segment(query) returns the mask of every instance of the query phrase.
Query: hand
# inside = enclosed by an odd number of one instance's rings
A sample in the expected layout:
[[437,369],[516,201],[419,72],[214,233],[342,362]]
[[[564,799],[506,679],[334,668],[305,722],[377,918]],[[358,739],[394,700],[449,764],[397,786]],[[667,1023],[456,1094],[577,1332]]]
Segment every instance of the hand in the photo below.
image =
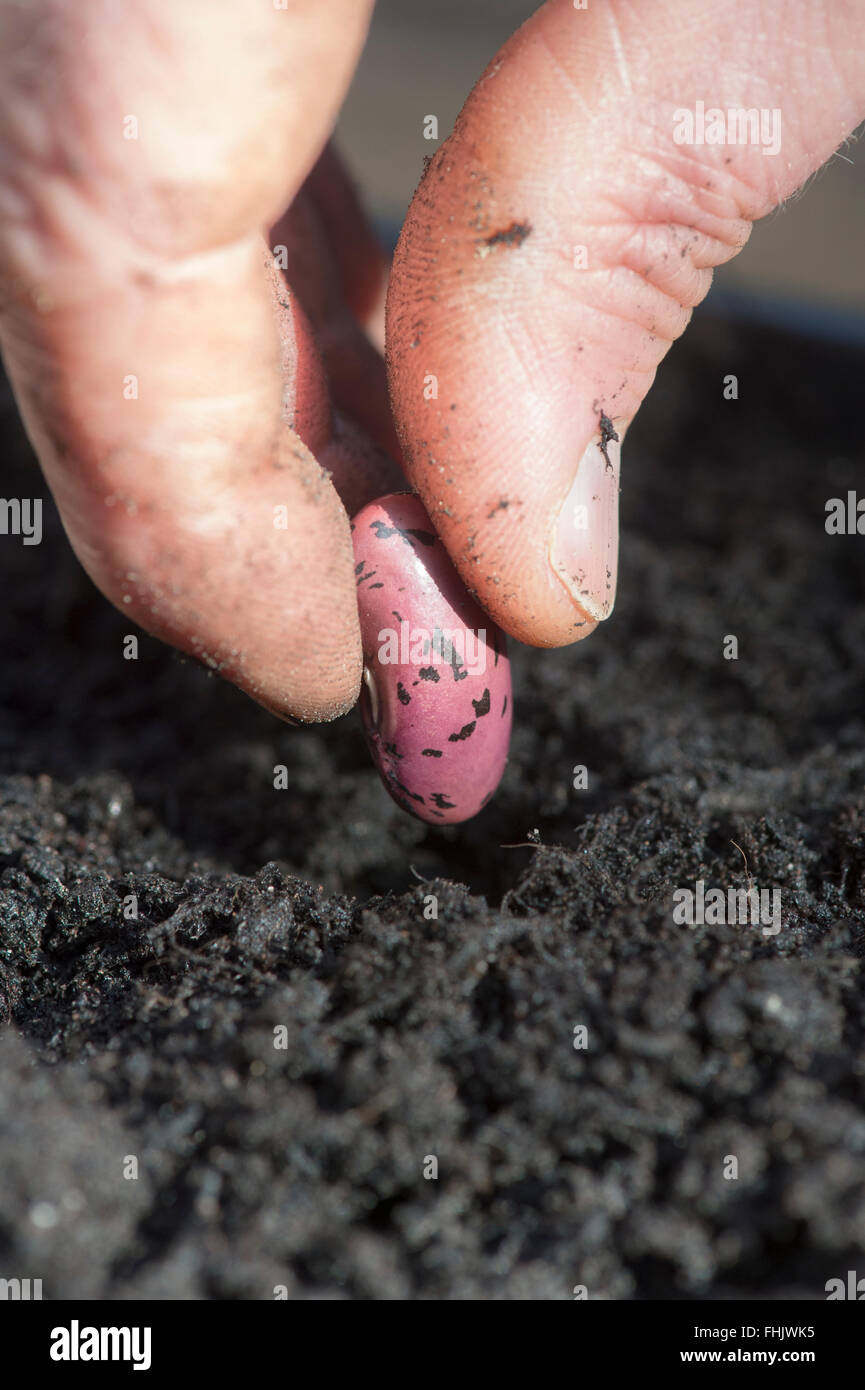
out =
[[[3,354],[26,422],[75,550],[99,588],[143,627],[212,665],[275,713],[307,720],[335,718],[357,699],[361,660],[347,507],[398,486],[382,366],[369,342],[385,281],[381,259],[336,162],[324,146],[362,45],[371,5],[363,0],[294,0],[287,10],[215,0],[19,4],[0,0],[0,270]],[[857,0],[810,6],[751,0],[720,9],[690,0],[662,4],[551,0],[505,46],[480,83],[416,194],[395,260],[388,312],[388,368],[404,464],[469,587],[506,631],[540,646],[584,637],[609,610],[615,585],[618,447],[663,355],[709,287],[712,268],[736,254],[754,221],[785,199],[836,149],[865,113],[865,12]],[[676,144],[676,111],[711,107],[780,110],[780,146]],[[268,248],[286,245],[285,278]]]

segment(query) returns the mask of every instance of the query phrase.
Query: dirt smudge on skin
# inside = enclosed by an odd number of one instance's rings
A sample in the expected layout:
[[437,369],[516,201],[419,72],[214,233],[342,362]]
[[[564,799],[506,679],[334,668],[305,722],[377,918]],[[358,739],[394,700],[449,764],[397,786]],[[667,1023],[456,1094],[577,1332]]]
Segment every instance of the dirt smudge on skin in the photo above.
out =
[[499,247],[514,248],[519,248],[531,234],[533,229],[530,223],[513,221],[505,228],[497,231],[483,238],[476,248],[475,255],[482,259]]

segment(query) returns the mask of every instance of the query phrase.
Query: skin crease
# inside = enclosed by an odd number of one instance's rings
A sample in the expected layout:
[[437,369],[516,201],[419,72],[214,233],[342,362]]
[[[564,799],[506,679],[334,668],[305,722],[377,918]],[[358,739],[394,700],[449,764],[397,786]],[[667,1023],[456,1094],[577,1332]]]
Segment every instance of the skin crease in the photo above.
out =
[[[395,448],[380,366],[354,322],[377,315],[385,282],[381,259],[338,168],[323,149],[361,48],[371,6],[363,0],[291,0],[286,10],[219,0],[48,0],[37,6],[0,0],[0,344],[24,418],[73,545],[96,585],[137,624],[205,660],[275,713],[307,720],[335,718],[357,699],[362,661],[348,520],[337,491],[351,510],[395,484],[384,451]],[[745,243],[751,220],[770,211],[827,159],[865,113],[865,7],[855,0],[820,3],[593,0],[586,11],[552,0],[510,40],[480,83],[416,194],[394,263],[388,313],[388,370],[403,461],[465,581],[505,630],[534,645],[562,645],[593,630],[549,564],[552,523],[603,406],[621,436],[650,385],[660,359],[708,288],[712,270]],[[775,159],[749,147],[673,147],[671,111],[695,104],[781,108],[784,145]],[[290,214],[288,278],[275,275],[263,239],[303,188]],[[518,221],[532,228],[520,245],[499,243],[479,257],[478,239]],[[572,247],[586,244],[590,270],[574,272]],[[423,398],[425,374],[439,376],[438,400]],[[137,116],[139,139],[122,139],[127,115]],[[122,395],[127,375],[138,377],[138,399]],[[286,529],[274,526],[274,507],[285,507]]]

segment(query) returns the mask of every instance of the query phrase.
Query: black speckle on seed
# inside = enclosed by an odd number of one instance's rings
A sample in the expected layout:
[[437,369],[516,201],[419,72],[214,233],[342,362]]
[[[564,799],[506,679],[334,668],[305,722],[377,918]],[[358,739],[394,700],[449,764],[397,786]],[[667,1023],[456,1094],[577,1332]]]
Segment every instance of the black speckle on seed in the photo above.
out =
[[400,614],[396,610],[392,610],[392,614],[397,620],[401,625],[403,620]]
[[447,794],[437,793],[432,793],[430,799],[435,805],[441,809],[455,809],[455,803],[451,803],[447,798]]
[[503,705],[501,713],[501,717],[504,717],[506,713],[508,704],[508,697],[506,694],[504,697]]
[[422,756],[429,757],[439,758],[443,756],[443,754],[441,750],[430,748],[422,749]]
[[479,718],[488,714],[490,710],[491,704],[490,692],[488,688],[485,688],[482,697],[478,700],[472,700],[471,702],[477,717]]
[[429,681],[436,683],[441,679],[438,670],[434,667],[425,667],[419,669],[419,678],[425,681]]
[[384,751],[401,760],[405,756],[398,752],[395,743],[386,743],[383,745]]
[[470,724],[464,725],[460,731],[449,735],[449,742],[455,742],[464,741],[470,737],[476,728],[476,721],[472,721]]
[[359,575],[365,566],[365,560],[361,560],[355,567],[355,574]]
[[468,673],[464,668],[463,663],[452,642],[445,637],[441,629],[435,628],[433,634],[433,641],[436,651],[441,653],[442,659],[450,666],[454,681],[459,681],[466,678]]
[[412,792],[403,784],[394,778],[394,784],[406,795],[410,797],[415,801],[421,804],[425,804],[424,799],[421,795]]
[[375,531],[377,539],[381,541],[397,536],[413,547],[412,537],[427,547],[435,544],[436,538],[434,534],[423,529],[391,527],[379,518],[370,523],[370,529]]
[[382,582],[378,582],[370,585],[369,588],[372,590],[382,588],[385,586]]
[[397,693],[399,701],[404,705],[411,703],[411,696],[400,681],[397,684]]

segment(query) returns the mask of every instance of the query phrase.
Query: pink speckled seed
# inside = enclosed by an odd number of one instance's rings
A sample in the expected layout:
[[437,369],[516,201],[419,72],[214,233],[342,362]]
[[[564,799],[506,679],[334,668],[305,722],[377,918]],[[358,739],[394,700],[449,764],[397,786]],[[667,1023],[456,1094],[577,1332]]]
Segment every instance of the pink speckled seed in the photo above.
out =
[[360,620],[365,665],[361,711],[373,759],[391,796],[401,807],[429,823],[453,823],[470,819],[491,799],[506,765],[512,717],[510,668],[504,634],[468,595],[419,499],[411,494],[390,494],[366,506],[352,521]]

